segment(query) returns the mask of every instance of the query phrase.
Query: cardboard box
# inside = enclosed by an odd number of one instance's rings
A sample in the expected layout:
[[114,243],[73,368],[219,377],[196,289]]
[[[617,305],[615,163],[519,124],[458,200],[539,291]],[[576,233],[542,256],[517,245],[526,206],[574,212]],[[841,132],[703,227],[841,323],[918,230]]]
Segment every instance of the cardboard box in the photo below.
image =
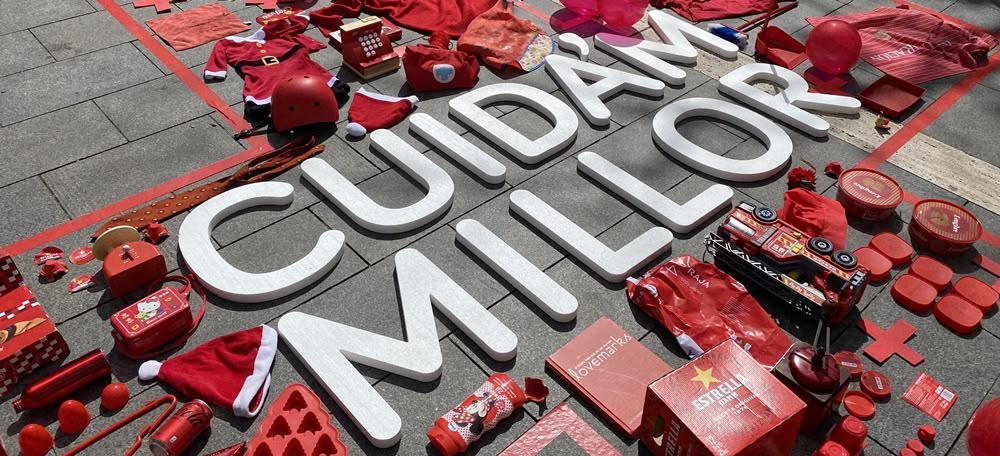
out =
[[752,357],[732,341],[726,341],[651,384],[647,390],[639,436],[643,444],[656,456],[785,456],[789,455],[803,418],[805,405],[797,396],[757,363]]
[[69,355],[69,348],[51,320],[35,298],[33,294],[22,282],[20,274],[8,255],[0,253],[0,281],[4,281],[4,286],[0,288],[0,397],[5,396],[17,382],[41,366],[49,362],[60,362]]

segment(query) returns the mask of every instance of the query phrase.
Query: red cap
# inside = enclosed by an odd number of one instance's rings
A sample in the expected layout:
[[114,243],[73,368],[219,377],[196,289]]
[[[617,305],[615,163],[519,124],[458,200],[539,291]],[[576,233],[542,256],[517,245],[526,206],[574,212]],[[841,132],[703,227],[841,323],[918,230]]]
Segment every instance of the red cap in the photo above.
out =
[[936,432],[935,428],[929,425],[921,425],[918,430],[918,439],[925,444],[930,444],[934,442],[936,436]]
[[892,388],[888,377],[876,371],[866,371],[861,376],[860,382],[861,390],[873,399],[878,400],[885,400],[890,397]]
[[466,449],[467,445],[457,432],[453,432],[447,429],[447,425],[440,418],[428,432],[427,435],[431,443],[442,456],[451,456],[460,453]]
[[852,379],[857,380],[861,375],[864,367],[862,359],[855,353],[847,351],[840,351],[833,355],[836,361],[850,372]]
[[911,439],[907,441],[907,447],[911,450],[918,456],[923,456],[925,449],[924,445],[920,441],[916,439]]
[[918,456],[911,449],[907,448],[904,448],[899,451],[898,455],[901,456]]
[[876,408],[875,404],[869,396],[863,392],[854,390],[846,393],[843,402],[845,408],[847,412],[861,420],[869,420],[874,417]]
[[866,445],[866,438],[868,431],[867,426],[858,418],[852,415],[845,415],[838,423],[830,435],[829,439],[842,445],[851,454],[858,454]]
[[851,456],[844,447],[838,443],[833,441],[829,441],[820,446],[812,456]]

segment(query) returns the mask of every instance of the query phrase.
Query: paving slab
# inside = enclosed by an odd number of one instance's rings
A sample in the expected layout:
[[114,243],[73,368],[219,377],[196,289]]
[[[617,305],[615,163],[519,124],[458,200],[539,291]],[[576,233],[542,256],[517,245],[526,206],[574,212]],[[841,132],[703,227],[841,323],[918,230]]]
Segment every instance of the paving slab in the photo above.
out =
[[163,75],[131,43],[120,45],[65,60],[41,67],[0,78],[0,124],[7,125],[135,85]]
[[[214,162],[239,151],[237,143],[233,141],[229,133],[207,117],[202,117],[139,140],[44,174],[44,178],[72,215],[76,217],[165,181]],[[123,176],[141,176],[141,179],[123,178]]]
[[[44,230],[48,227],[69,220],[67,215],[56,198],[39,177],[33,177],[14,184],[4,187],[0,200],[3,216],[0,222],[0,244],[6,245]],[[30,274],[33,268],[28,268],[24,271]]]
[[982,28],[985,30],[995,32],[1000,29],[1000,5],[993,2],[987,1],[959,0],[941,11],[945,14]]
[[56,111],[7,127],[0,127],[0,137],[4,137],[6,161],[0,172],[0,186],[4,186],[22,179],[26,176],[34,176],[108,149],[124,144],[126,140],[95,104],[88,101]]
[[6,14],[0,19],[0,35],[22,30],[41,25],[55,22],[87,13],[93,12],[94,8],[85,0],[69,0],[57,2],[38,3],[34,2],[24,2],[17,0],[4,0],[0,5]]
[[55,61],[53,57],[30,31],[25,30],[0,36],[0,77],[5,76],[51,63]]
[[[136,39],[118,21],[105,11],[100,11],[84,15],[34,28],[32,32],[56,60],[64,60],[75,56],[125,43]],[[100,29],[100,33],[94,32]]]
[[175,76],[171,74],[98,98],[94,101],[122,133],[131,141],[135,140],[208,114],[214,111]]
[[981,148],[980,143],[995,144],[1000,140],[1000,133],[995,129],[979,127],[979,120],[983,112],[1000,112],[1000,91],[982,85],[978,85],[925,129],[924,133],[945,143],[967,152],[991,164],[1000,166],[1000,151],[991,147]]

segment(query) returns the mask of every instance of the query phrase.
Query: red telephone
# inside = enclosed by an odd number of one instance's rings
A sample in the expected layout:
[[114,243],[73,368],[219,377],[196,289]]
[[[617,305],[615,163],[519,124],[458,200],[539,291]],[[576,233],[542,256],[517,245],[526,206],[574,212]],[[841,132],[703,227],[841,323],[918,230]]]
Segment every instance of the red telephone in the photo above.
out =
[[390,39],[383,31],[383,24],[380,18],[372,16],[341,26],[340,31],[342,46],[342,51],[345,65],[361,77],[365,79],[396,71],[400,68],[401,59],[394,51]]

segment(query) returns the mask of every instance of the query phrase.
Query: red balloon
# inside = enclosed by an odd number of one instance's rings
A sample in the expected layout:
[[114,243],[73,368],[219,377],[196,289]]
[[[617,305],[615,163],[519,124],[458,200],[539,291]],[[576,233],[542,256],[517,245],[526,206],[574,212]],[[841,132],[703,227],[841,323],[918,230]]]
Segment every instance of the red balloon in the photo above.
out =
[[109,383],[102,391],[101,398],[101,406],[108,410],[117,410],[123,407],[128,401],[130,393],[128,388],[125,384],[118,382]]
[[52,436],[43,426],[36,424],[28,424],[22,428],[19,434],[19,443],[21,450],[22,456],[43,456],[51,449],[54,441]]
[[88,410],[81,402],[74,400],[67,400],[61,404],[58,410],[57,415],[60,425],[59,427],[60,431],[66,434],[76,434],[83,431],[87,426],[91,420],[91,416]]
[[860,56],[862,44],[860,34],[851,24],[841,20],[830,20],[820,24],[813,29],[807,38],[805,46],[806,53],[813,66],[818,70],[831,75],[840,75],[848,72],[857,62]]
[[631,27],[641,19],[645,13],[646,9],[649,5],[649,0],[597,0],[597,6],[601,17],[608,26],[617,29],[625,29]]

